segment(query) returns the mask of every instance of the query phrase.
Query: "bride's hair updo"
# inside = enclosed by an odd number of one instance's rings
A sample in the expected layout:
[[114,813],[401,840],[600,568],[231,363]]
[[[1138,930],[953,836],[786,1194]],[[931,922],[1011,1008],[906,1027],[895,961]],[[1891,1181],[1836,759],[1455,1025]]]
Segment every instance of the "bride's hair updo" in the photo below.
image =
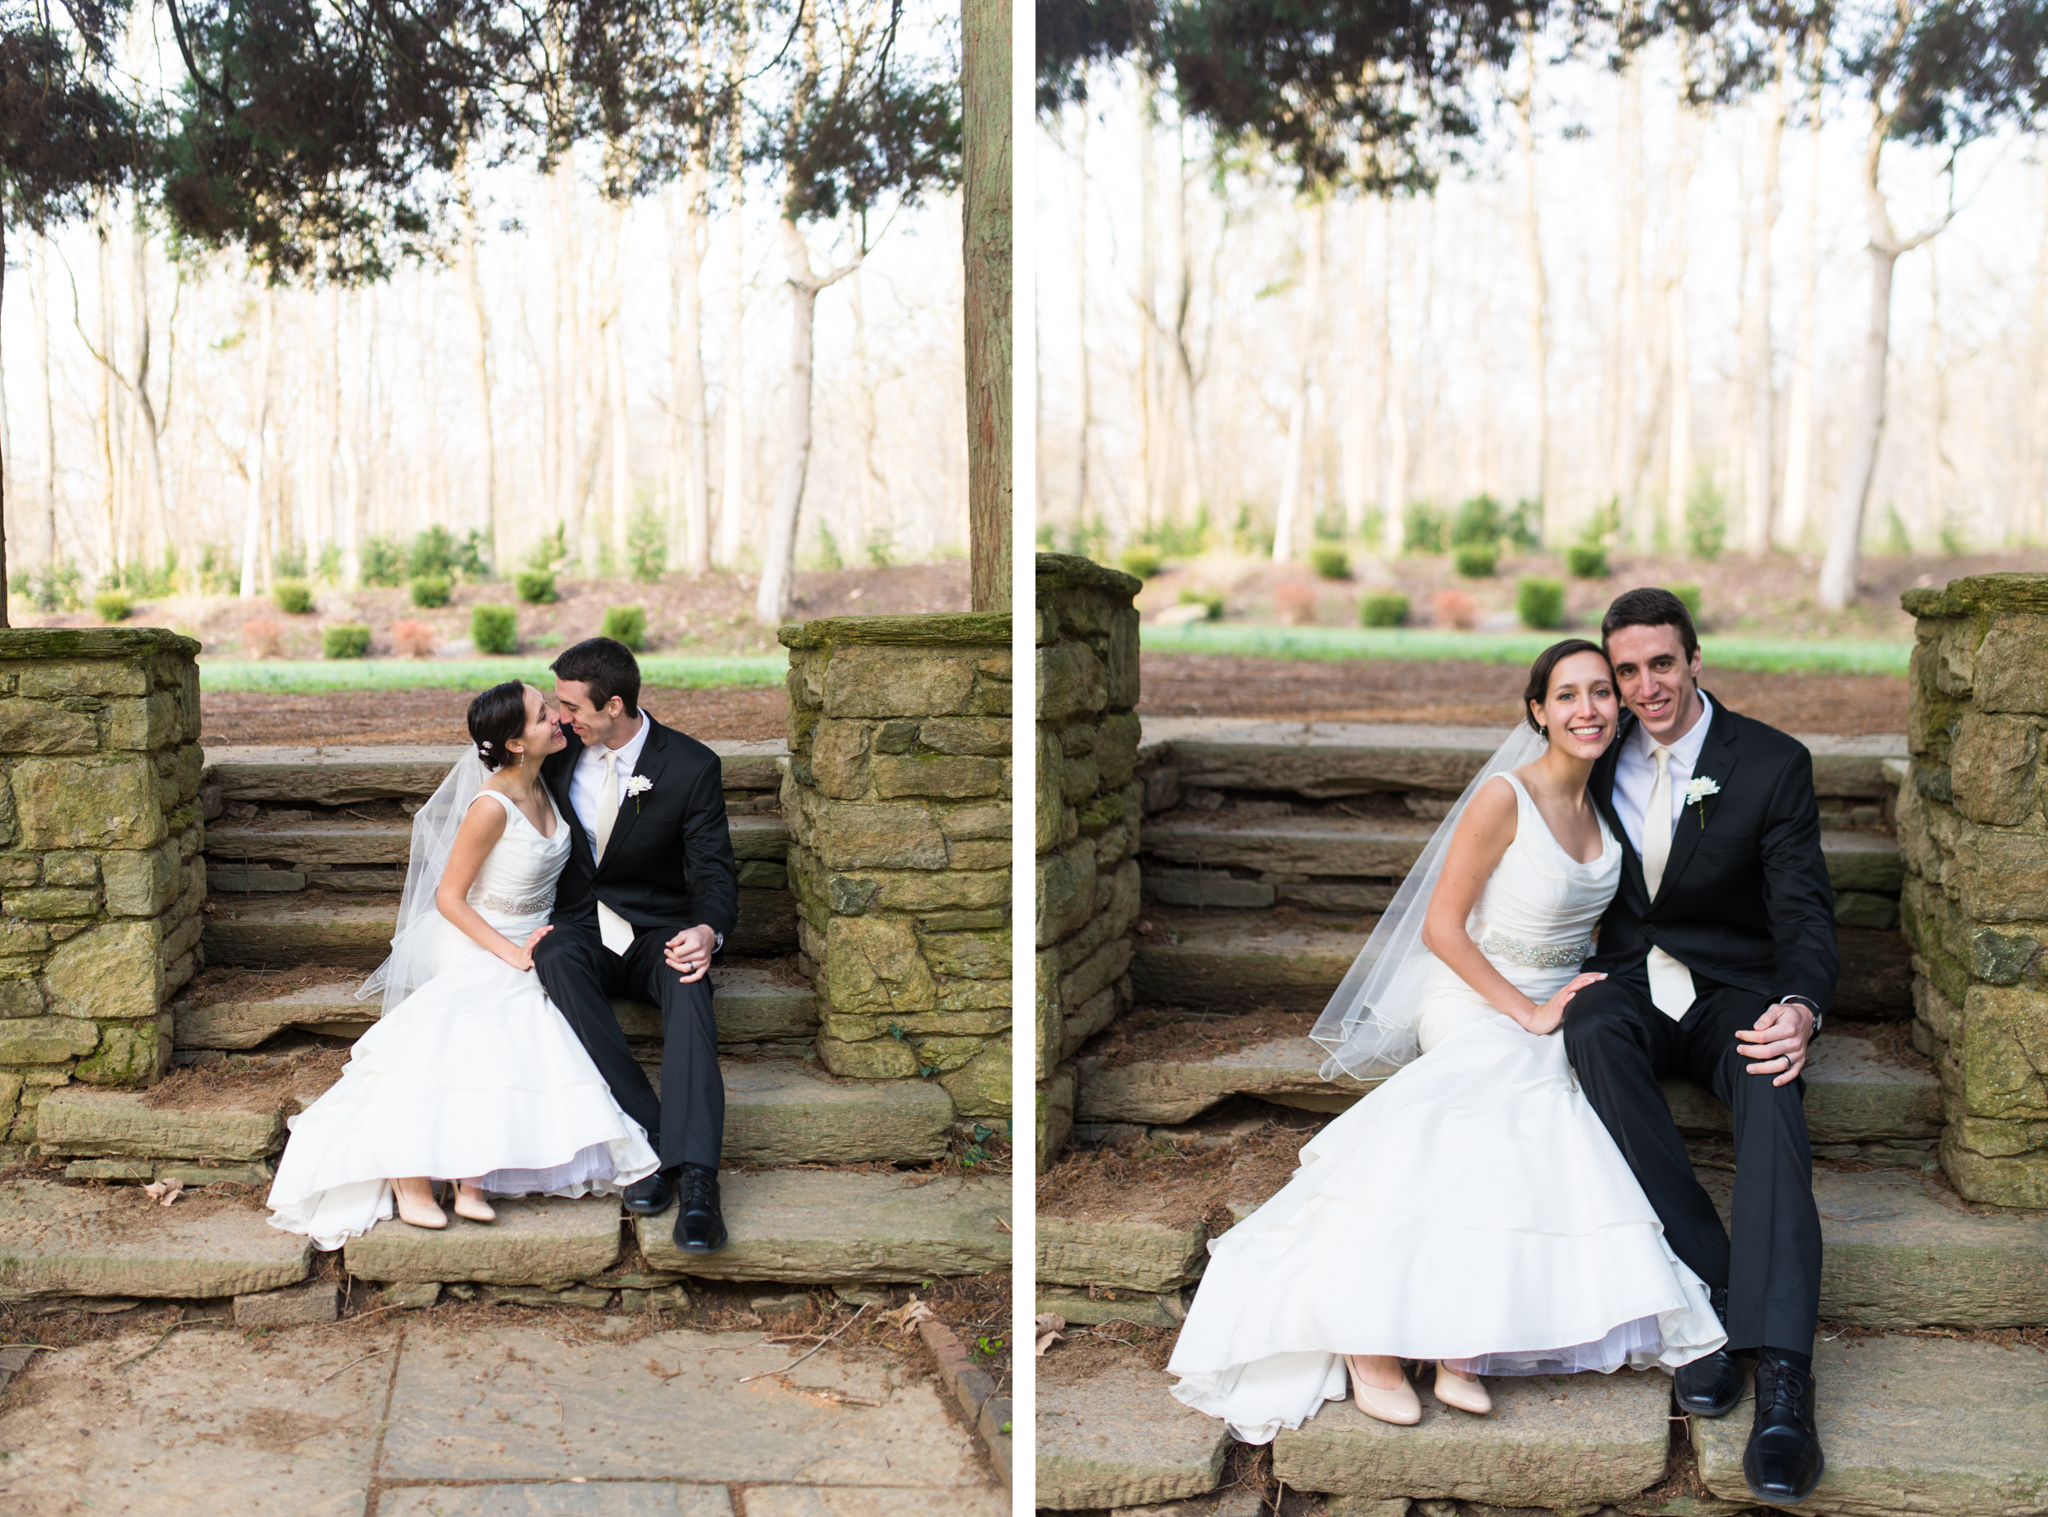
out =
[[510,681],[492,687],[474,698],[467,711],[468,731],[485,766],[492,771],[517,762],[517,756],[509,752],[505,744],[523,737],[527,726],[526,685],[518,681]]
[[1546,730],[1536,717],[1530,706],[1541,707],[1546,703],[1553,674],[1558,663],[1576,654],[1589,652],[1599,656],[1609,665],[1609,676],[1612,680],[1612,666],[1600,644],[1581,638],[1571,638],[1559,642],[1544,650],[1533,663],[1524,695],[1524,718],[1532,730],[1544,735]]

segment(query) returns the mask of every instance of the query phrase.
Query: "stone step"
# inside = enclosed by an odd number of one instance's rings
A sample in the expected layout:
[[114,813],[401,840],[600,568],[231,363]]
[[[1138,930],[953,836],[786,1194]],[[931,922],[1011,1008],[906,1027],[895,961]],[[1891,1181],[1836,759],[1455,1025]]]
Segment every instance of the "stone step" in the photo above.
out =
[[1215,1488],[1231,1441],[1222,1422],[1190,1409],[1170,1397],[1170,1377],[1134,1359],[1113,1362],[1082,1378],[1067,1378],[1056,1363],[1041,1363],[1036,1412],[1036,1498],[1039,1509],[1078,1510],[1145,1506],[1197,1497]]
[[[1785,1510],[1838,1517],[2000,1517],[2048,1510],[2048,1353],[2037,1347],[1887,1336],[1860,1340],[1838,1339],[1815,1346],[1816,1422],[1828,1467],[1807,1504]],[[1747,1395],[1743,1404],[1721,1419],[1689,1419],[1701,1477],[1714,1496],[1750,1504],[1741,1466],[1751,1420]]]
[[[237,1050],[255,1047],[289,1028],[303,1028],[325,1034],[352,1037],[374,1023],[380,1011],[379,1002],[354,999],[363,973],[336,969],[331,979],[271,996],[198,1004],[190,994],[173,1007],[176,1048]],[[791,983],[783,972],[757,964],[730,960],[715,972],[714,1007],[722,1046],[807,1042],[815,1036],[818,1019],[815,994],[807,984]],[[611,1005],[629,1039],[659,1039],[660,1027],[657,1009],[642,1003],[620,1000]]]
[[[386,957],[395,927],[398,901],[395,895],[352,897],[309,892],[250,896],[216,895],[209,899],[202,941],[208,965],[277,969],[310,965],[372,969]],[[770,957],[797,951],[795,899],[786,890],[740,887],[739,922],[727,945],[736,955]]]
[[187,1195],[165,1210],[132,1188],[82,1188],[36,1179],[0,1180],[0,1301],[66,1296],[129,1298],[220,1298],[275,1289],[307,1278],[313,1253],[310,1241],[269,1227],[262,1208],[241,1197]]
[[[1145,822],[1141,836],[1141,854],[1162,864],[1263,873],[1376,878],[1397,881],[1411,869],[1433,833],[1435,824],[1326,815],[1262,817],[1240,817],[1226,811],[1209,815],[1178,814]],[[1898,895],[1903,885],[1903,862],[1895,840],[1875,832],[1823,832],[1822,849],[1834,890]]]
[[731,1280],[785,1280],[828,1283],[899,1282],[1007,1271],[1010,1263],[1010,1177],[791,1169],[726,1172],[721,1177],[723,1211],[732,1237],[726,1248],[714,1255],[685,1254],[673,1244],[675,1210],[634,1220],[640,1249],[651,1268],[704,1278]]
[[[727,1096],[724,1154],[731,1163],[790,1164],[924,1163],[945,1156],[955,1114],[950,1096],[935,1083],[916,1080],[883,1081],[837,1080],[814,1063],[785,1060],[721,1060]],[[151,1105],[148,1092],[102,1089],[74,1084],[50,1093],[38,1109],[38,1143],[45,1154],[73,1157],[125,1156],[236,1161],[255,1160],[282,1149],[286,1134],[280,1109],[287,1093],[277,1089],[244,1109],[215,1109],[213,1104]],[[307,1104],[320,1093],[316,1087],[288,1093]]]
[[[1845,1172],[1822,1168],[1812,1177],[1823,1237],[1822,1317],[1872,1327],[1944,1326],[1990,1328],[2048,1325],[2048,1217],[1966,1210],[1933,1177],[1895,1171]],[[1043,1283],[1158,1293],[1174,1291],[1197,1278],[1206,1262],[1207,1231],[1200,1224],[1172,1225],[1144,1217],[1142,1198],[1134,1198],[1134,1216],[1115,1221],[1081,1221],[1041,1214],[1037,1221],[1038,1278]],[[1701,1177],[1726,1212],[1732,1176],[1711,1170]],[[1230,1197],[1242,1216],[1266,1198],[1264,1192]]]
[[[1208,911],[1151,904],[1144,915],[1155,931],[1139,937],[1130,969],[1137,1003],[1236,1014],[1260,1006],[1320,1012],[1368,936],[1356,923],[1297,914],[1279,917],[1264,913]],[[1911,1016],[1911,957],[1899,932],[1837,926],[1842,962],[1832,1016],[1892,1019]]]
[[[1503,738],[1503,729],[1353,723],[1149,717],[1143,720],[1141,763],[1153,758],[1174,768],[1183,787],[1289,793],[1323,799],[1414,789],[1455,797],[1484,766]],[[1812,755],[1815,794],[1829,799],[1882,800],[1897,787],[1884,765],[1907,756],[1904,734],[1862,736],[1800,735]]]
[[[204,849],[210,860],[269,861],[291,864],[361,865],[405,865],[410,855],[411,825],[391,822],[332,820],[267,822],[260,818],[250,822],[218,821],[207,825]],[[780,816],[736,815],[727,819],[736,860],[783,862],[789,845],[789,831]]]
[[[218,787],[224,799],[275,804],[336,806],[381,799],[424,800],[438,787],[465,744],[416,746],[218,747],[206,749],[207,784]],[[720,756],[725,790],[778,791],[788,747],[779,739],[750,741],[720,739],[705,744]]]
[[484,1226],[453,1219],[444,1230],[419,1229],[390,1217],[345,1245],[344,1262],[350,1274],[382,1284],[456,1283],[461,1282],[560,1289],[603,1273],[617,1263],[625,1245],[624,1213],[615,1197],[594,1196],[576,1200],[534,1196],[493,1203],[499,1220]]
[[[1272,1039],[1204,1058],[1197,1049],[1176,1057],[1116,1063],[1081,1052],[1075,1121],[1092,1123],[1121,1122],[1169,1125],[1187,1122],[1232,1095],[1241,1094],[1311,1111],[1341,1111],[1378,1083],[1343,1076],[1327,1082],[1318,1074],[1325,1052],[1306,1037]],[[1936,1075],[1890,1063],[1869,1040],[1825,1033],[1813,1044],[1806,1074],[1806,1114],[1814,1144],[1843,1144],[1888,1139],[1932,1139],[1941,1131],[1940,1082]],[[1703,1132],[1732,1132],[1732,1121],[1725,1107],[1706,1090],[1687,1080],[1665,1081],[1665,1096],[1680,1127]]]
[[1500,1377],[1487,1382],[1495,1410],[1483,1418],[1448,1409],[1424,1388],[1420,1423],[1401,1428],[1364,1416],[1350,1399],[1327,1404],[1298,1430],[1283,1430],[1272,1445],[1275,1477],[1296,1489],[1372,1499],[1460,1500],[1502,1507],[1571,1510],[1628,1499],[1661,1480],[1669,1453],[1671,1381],[1667,1374],[1623,1371],[1610,1375]]

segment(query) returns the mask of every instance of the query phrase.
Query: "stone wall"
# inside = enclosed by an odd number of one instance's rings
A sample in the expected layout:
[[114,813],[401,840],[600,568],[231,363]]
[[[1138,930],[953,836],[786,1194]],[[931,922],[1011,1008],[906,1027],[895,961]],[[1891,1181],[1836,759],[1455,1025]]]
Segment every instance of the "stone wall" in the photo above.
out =
[[781,805],[790,834],[787,873],[798,904],[802,967],[819,993],[819,1057],[835,1075],[858,1078],[928,1077],[947,1089],[961,1118],[1005,1116],[1010,1112],[1011,981],[1011,624],[1009,615],[959,613],[896,617],[835,618],[782,628],[779,636],[790,651],[789,763]]
[[197,641],[155,629],[0,629],[0,1143],[22,1145],[35,1140],[37,1108],[46,1092],[75,1080],[101,1085],[154,1084],[166,1067],[172,1039],[168,999],[197,969],[206,885],[196,802],[202,768]]
[[1040,1159],[1045,1163],[1064,1146],[1074,1104],[1073,1052],[1131,1004],[1132,929],[1139,910],[1138,848],[1143,786],[1134,776],[1139,744],[1139,619],[1133,603],[1140,581],[1074,556],[1040,554],[1036,571],[1038,684],[1036,802],[1036,1038]]
[[2048,771],[2041,763],[2043,730],[2048,727],[2048,575],[2001,574],[1955,580],[1944,589],[1908,590],[1902,603],[1919,620],[1912,669],[1908,775],[1898,803],[1898,833],[1906,864],[1903,926],[1914,951],[1917,1044],[1940,1064],[1947,1126],[1942,1145],[1943,1165],[1960,1194],[1976,1202],[2048,1208],[2048,954]]

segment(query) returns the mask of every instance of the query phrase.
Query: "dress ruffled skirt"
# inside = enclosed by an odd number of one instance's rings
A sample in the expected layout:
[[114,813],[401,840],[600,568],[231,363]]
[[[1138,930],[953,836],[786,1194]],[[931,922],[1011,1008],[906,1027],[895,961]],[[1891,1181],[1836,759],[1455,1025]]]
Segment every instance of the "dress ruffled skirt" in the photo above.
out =
[[1425,1053],[1324,1129],[1304,1150],[1292,1181],[1249,1218],[1218,1239],[1170,1364],[1178,1400],[1224,1420],[1241,1441],[1263,1444],[1347,1392],[1343,1353],[1447,1360],[1481,1374],[1530,1374],[1683,1365],[1726,1341],[1701,1281],[1671,1252],[1654,1212],[1607,1131],[1575,1085],[1560,1036],[1537,1037],[1470,995],[1450,992],[1427,1018]]
[[291,1133],[269,1196],[272,1226],[310,1236],[320,1249],[335,1249],[395,1212],[389,1179],[414,1175],[471,1181],[488,1194],[577,1196],[615,1190],[653,1173],[659,1163],[643,1129],[623,1113],[583,1047],[530,971],[523,972],[480,950],[454,953],[444,969],[359,1038],[340,1081],[288,1124]]

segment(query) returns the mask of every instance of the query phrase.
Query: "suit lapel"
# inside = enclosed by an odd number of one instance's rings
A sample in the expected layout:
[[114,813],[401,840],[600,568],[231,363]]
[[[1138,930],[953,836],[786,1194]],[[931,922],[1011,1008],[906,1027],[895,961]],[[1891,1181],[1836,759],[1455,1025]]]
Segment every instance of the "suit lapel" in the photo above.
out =
[[1638,887],[1647,895],[1640,858],[1630,841],[1614,802],[1614,790],[1622,746],[1632,732],[1631,719],[1626,717],[1617,725],[1617,735],[1596,765],[1589,786],[1595,805],[1622,849],[1624,872],[1630,872]]
[[[1716,809],[1716,797],[1709,796],[1705,801],[1687,804],[1682,808],[1658,894],[1658,900],[1667,894],[1692,858]],[[1693,780],[1711,779],[1724,789],[1736,762],[1733,744],[1733,725],[1723,707],[1717,701],[1713,707],[1709,729],[1693,772]]]
[[[667,756],[667,729],[648,717],[649,730],[633,775],[646,779],[651,787],[658,779],[665,765]],[[617,858],[640,817],[645,796],[628,799],[622,791],[620,811],[615,821],[607,847],[606,861]],[[599,870],[605,866],[601,860]]]

